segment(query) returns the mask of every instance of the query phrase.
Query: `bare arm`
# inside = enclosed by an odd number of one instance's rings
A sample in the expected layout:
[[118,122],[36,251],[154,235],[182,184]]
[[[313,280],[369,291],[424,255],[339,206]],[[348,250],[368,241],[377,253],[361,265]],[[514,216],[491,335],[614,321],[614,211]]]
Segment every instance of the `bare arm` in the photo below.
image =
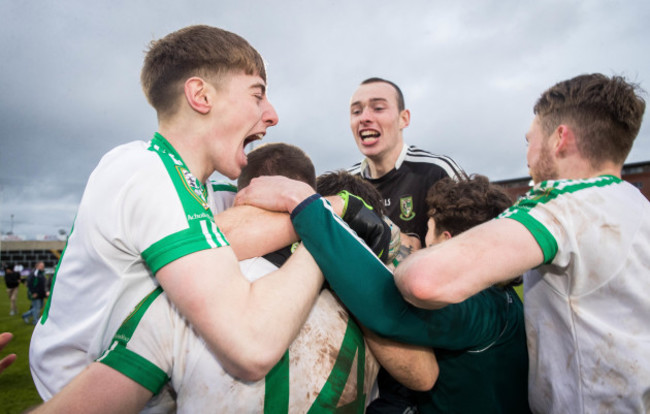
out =
[[215,216],[215,221],[219,228],[223,231],[236,255],[239,260],[260,256],[278,250],[299,240],[294,230],[288,213],[274,212],[251,206],[236,206],[222,212]]
[[439,370],[438,363],[432,348],[410,345],[401,343],[378,336],[363,326],[361,326],[367,343],[370,349],[381,365],[400,383],[410,389],[420,391],[428,391],[434,386],[439,374]]
[[530,232],[520,223],[514,220],[505,218],[487,222],[471,229],[445,242],[430,248],[423,249],[409,256],[395,271],[395,281],[404,298],[415,306],[428,309],[437,309],[453,303],[459,303],[478,292],[498,282],[511,279],[543,263],[543,252]]
[[65,387],[49,401],[29,413],[42,413],[97,414],[108,414],[137,413],[141,411],[152,396],[152,392],[115,370],[103,364],[94,362],[78,375]]
[[232,375],[247,380],[260,380],[271,369],[284,353],[299,331],[316,299],[323,281],[322,273],[305,248],[299,248],[281,268],[251,284],[242,275],[236,258],[231,248],[223,247],[193,253],[170,263],[159,270],[156,276],[170,299],[206,341],[210,348]]

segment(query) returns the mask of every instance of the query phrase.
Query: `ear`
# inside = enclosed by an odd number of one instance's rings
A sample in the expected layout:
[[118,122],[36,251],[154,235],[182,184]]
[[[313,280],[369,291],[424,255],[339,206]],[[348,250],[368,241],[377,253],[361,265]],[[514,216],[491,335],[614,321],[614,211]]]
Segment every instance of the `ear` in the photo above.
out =
[[452,238],[452,236],[450,232],[449,231],[445,231],[439,236],[441,237],[446,241]]
[[400,112],[399,119],[400,117],[399,124],[399,128],[402,129],[407,127],[410,123],[410,112],[407,108]]
[[575,135],[572,130],[569,126],[564,124],[560,124],[556,129],[554,136],[555,140],[554,145],[554,151],[556,155],[566,154],[572,151],[577,148],[575,140],[576,140]]
[[206,114],[210,111],[212,104],[212,97],[210,94],[210,85],[202,79],[198,77],[192,77],[187,79],[184,85],[184,91],[185,97],[190,107],[201,114]]

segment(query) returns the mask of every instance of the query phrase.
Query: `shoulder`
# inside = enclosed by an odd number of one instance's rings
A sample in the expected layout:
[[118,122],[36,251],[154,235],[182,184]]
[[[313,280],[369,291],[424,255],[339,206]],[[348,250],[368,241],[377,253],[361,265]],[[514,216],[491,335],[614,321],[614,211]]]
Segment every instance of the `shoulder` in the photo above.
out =
[[445,155],[435,154],[429,151],[421,149],[411,144],[407,149],[404,160],[404,162],[413,165],[414,167],[443,172],[448,176],[455,178],[458,178],[464,174],[462,168],[450,157]]
[[348,172],[353,175],[357,175],[361,174],[361,169],[362,163],[361,161],[356,163],[347,169]]
[[217,214],[224,211],[232,206],[237,192],[237,188],[233,184],[225,182],[210,181],[205,184],[208,191],[208,202],[214,214]]

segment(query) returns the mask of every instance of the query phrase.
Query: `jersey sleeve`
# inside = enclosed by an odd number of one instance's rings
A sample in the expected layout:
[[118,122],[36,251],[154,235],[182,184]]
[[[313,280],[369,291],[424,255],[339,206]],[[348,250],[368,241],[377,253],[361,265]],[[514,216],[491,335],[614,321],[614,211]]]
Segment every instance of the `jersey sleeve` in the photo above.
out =
[[563,233],[562,227],[558,221],[553,215],[548,204],[558,196],[550,188],[544,191],[534,190],[524,197],[518,200],[514,205],[504,212],[499,215],[497,219],[509,218],[515,220],[524,225],[534,238],[542,250],[544,258],[544,264],[550,264],[558,253],[558,240]]
[[110,346],[96,361],[111,367],[147,389],[155,395],[159,393],[170,379],[172,369],[174,328],[169,310],[171,306],[162,293],[162,288],[158,287],[138,304],[135,309],[125,320],[115,335]]
[[[405,301],[396,286],[391,272],[333,211],[327,201],[315,195],[302,202],[292,213],[294,228],[318,264],[331,287],[354,316],[365,326],[380,335],[400,341],[419,345],[452,349],[461,349],[471,345],[479,345],[484,341],[488,341],[495,324],[490,322],[490,318],[499,314],[498,304],[485,295],[478,294],[459,304],[451,305],[438,310],[429,310],[417,308]],[[478,312],[478,309],[491,309],[494,311]]]
[[121,192],[115,196],[122,198],[119,203],[121,232],[124,236],[124,242],[134,246],[134,250],[140,254],[153,274],[165,265],[186,255],[199,251],[229,245],[227,239],[215,223],[213,214],[207,201],[207,197],[199,197],[196,183],[186,177],[188,172],[175,165],[162,165],[159,161],[139,171],[122,188]]

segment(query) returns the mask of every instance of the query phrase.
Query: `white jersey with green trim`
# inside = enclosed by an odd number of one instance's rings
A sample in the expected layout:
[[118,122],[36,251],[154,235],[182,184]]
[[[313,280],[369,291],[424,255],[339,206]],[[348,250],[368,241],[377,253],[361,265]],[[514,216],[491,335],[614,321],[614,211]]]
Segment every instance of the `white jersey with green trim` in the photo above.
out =
[[[203,341],[169,301],[160,288],[141,303],[120,329],[110,348],[97,360],[119,371],[158,395],[153,398],[145,412],[159,412],[171,408],[180,413],[218,412],[223,413],[250,413],[363,412],[368,394],[378,371],[378,364],[366,347],[362,334],[345,310],[328,290],[322,291],[300,332],[283,358],[263,380],[255,382],[241,381],[228,374]],[[264,258],[254,258],[239,263],[248,280],[253,281],[277,268]],[[177,407],[169,407],[170,396],[176,394]]]
[[526,273],[524,280],[524,303],[530,366],[529,375],[529,402],[533,412],[554,413],[642,412],[650,411],[650,299],[650,203],[634,186],[614,176],[603,176],[590,179],[550,181],[539,184],[500,217],[515,219],[527,227],[544,252],[544,264]]
[[106,348],[124,319],[138,302],[156,287],[155,272],[166,264],[192,252],[223,246],[229,244],[215,225],[208,195],[211,191],[192,176],[180,157],[163,137],[157,133],[150,142],[137,141],[117,147],[104,156],[88,180],[71,233],[55,274],[51,295],[33,335],[30,347],[30,367],[39,394],[45,401],[59,391]]

